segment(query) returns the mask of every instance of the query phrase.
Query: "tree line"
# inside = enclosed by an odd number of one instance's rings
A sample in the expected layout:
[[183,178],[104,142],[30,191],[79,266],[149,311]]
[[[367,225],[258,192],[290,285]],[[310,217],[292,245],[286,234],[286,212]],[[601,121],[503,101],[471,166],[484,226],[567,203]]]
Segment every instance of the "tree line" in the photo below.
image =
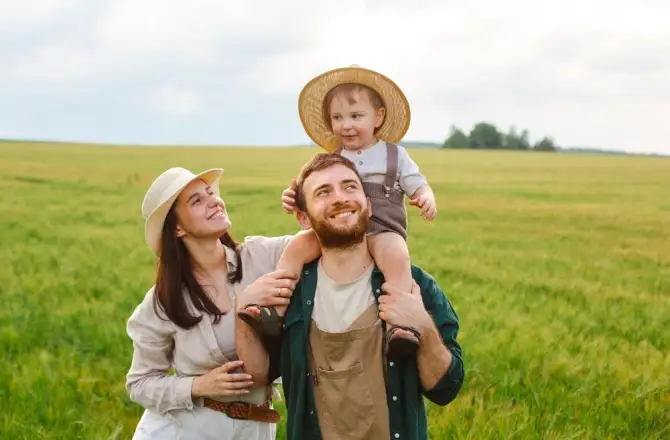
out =
[[551,137],[546,136],[534,143],[529,140],[529,132],[525,129],[518,133],[513,125],[506,134],[499,130],[496,126],[487,122],[479,122],[474,125],[468,134],[453,124],[450,129],[450,134],[443,144],[442,148],[463,149],[493,149],[516,150],[553,151],[557,151],[558,147]]

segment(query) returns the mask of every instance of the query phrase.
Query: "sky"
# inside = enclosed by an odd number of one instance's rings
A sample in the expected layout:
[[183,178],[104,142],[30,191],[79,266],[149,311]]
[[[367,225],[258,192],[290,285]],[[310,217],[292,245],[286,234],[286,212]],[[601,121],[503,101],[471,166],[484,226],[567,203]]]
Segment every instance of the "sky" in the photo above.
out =
[[453,124],[467,131],[478,121],[494,123],[501,131],[528,129],[532,142],[549,135],[561,147],[589,147],[635,152],[670,153],[670,0],[471,0],[371,0],[367,1],[253,0],[97,0],[0,0],[0,137],[112,143],[151,144],[286,145],[310,143],[298,119],[297,98],[304,83],[325,70],[355,64],[376,70],[392,78],[406,93],[412,109],[412,122],[405,140],[443,142]]

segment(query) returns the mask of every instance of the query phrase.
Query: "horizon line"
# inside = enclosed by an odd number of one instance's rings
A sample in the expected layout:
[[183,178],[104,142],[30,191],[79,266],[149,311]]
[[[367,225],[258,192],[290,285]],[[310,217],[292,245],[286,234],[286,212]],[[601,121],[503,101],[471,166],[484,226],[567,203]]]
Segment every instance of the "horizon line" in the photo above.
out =
[[[317,147],[315,143],[277,144],[213,144],[209,143],[201,144],[192,144],[184,143],[180,144],[162,143],[124,143],[94,141],[44,139],[24,139],[0,138],[0,143],[25,143],[56,144],[78,146],[90,146],[126,148],[136,147],[145,148],[310,148]],[[570,152],[574,153],[585,152],[639,156],[670,157],[670,153],[649,151],[634,151],[598,148],[599,147],[564,147],[558,146],[556,152]],[[422,148],[417,146],[422,144],[426,148],[442,148],[442,144],[436,141],[404,140],[397,143],[412,148]],[[534,151],[532,150],[490,149],[445,148],[451,150],[496,151]]]

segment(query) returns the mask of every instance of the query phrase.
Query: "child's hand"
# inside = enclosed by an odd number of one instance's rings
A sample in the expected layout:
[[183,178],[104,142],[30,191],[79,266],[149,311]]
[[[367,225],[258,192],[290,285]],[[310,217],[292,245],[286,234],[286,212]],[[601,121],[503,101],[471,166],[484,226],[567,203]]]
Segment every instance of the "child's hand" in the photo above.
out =
[[281,199],[284,210],[288,213],[294,212],[296,208],[296,204],[295,200],[297,187],[297,183],[295,179],[293,179],[290,187],[286,189],[282,192],[282,196]]
[[421,214],[424,219],[430,221],[434,220],[437,214],[437,208],[435,198],[432,190],[428,186],[424,186],[415,193],[410,201],[410,205],[416,206],[421,209]]

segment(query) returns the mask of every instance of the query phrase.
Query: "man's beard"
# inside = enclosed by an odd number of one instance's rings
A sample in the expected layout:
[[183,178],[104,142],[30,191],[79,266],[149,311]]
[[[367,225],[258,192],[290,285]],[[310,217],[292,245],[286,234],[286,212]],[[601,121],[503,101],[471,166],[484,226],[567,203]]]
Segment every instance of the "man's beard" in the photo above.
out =
[[338,228],[328,223],[327,219],[317,220],[312,217],[308,212],[307,215],[311,222],[312,228],[318,237],[322,247],[330,249],[337,249],[344,250],[355,246],[363,242],[368,228],[369,220],[369,213],[367,205],[363,207],[358,203],[338,203],[332,207],[331,212],[340,211],[349,208],[358,211],[359,220],[352,226]]

